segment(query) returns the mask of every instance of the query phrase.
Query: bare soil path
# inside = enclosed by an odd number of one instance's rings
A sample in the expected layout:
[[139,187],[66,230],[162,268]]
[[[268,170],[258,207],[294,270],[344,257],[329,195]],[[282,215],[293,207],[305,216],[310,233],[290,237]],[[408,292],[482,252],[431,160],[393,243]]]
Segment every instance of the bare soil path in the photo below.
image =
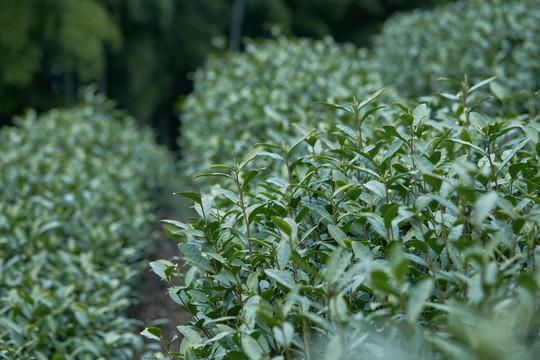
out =
[[[128,313],[130,317],[139,321],[141,325],[139,332],[146,327],[153,326],[161,328],[163,338],[168,344],[174,335],[180,335],[175,326],[186,324],[190,319],[189,315],[185,312],[171,299],[167,293],[167,283],[161,279],[150,270],[149,262],[161,259],[165,259],[169,260],[179,253],[175,242],[167,237],[161,229],[161,224],[157,224],[157,230],[159,235],[154,239],[154,252],[144,260],[146,264],[146,269],[141,276],[139,285],[137,290],[140,291],[139,302],[130,308]],[[175,216],[160,216],[160,219],[171,219]]]

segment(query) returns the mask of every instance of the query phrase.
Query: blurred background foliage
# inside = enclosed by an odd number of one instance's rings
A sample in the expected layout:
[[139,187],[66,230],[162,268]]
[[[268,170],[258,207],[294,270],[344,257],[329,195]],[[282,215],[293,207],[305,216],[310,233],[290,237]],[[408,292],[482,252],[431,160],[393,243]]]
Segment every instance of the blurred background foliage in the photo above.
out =
[[253,38],[269,36],[272,24],[280,24],[284,35],[319,37],[330,34],[338,41],[348,41],[360,46],[369,46],[371,36],[379,31],[384,20],[395,11],[435,5],[450,1],[446,0],[203,0],[196,1],[186,0],[0,0],[0,124],[9,124],[12,116],[29,107],[42,111],[53,107],[73,104],[78,86],[91,82],[98,82],[100,90],[114,99],[142,122],[158,127],[160,142],[174,146],[178,126],[173,104],[179,95],[188,94],[192,89],[190,73],[201,64],[208,54],[224,50],[214,39],[225,39],[232,33],[234,42],[238,42],[236,35]]

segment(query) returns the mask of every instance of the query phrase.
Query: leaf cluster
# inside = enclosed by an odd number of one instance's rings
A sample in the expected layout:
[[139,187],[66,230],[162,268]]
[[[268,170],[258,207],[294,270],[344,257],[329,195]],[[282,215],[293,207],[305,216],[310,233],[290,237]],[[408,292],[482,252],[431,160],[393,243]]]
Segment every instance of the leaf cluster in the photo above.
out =
[[[280,143],[294,137],[295,125],[327,132],[333,123],[328,124],[323,111],[316,110],[315,101],[338,103],[348,102],[354,96],[362,98],[385,86],[387,90],[381,99],[402,102],[435,92],[443,93],[445,97],[457,98],[464,95],[452,85],[440,84],[439,77],[461,79],[467,73],[470,85],[494,76],[500,80],[476,91],[478,98],[491,97],[500,116],[525,112],[536,114],[540,97],[533,94],[540,89],[540,68],[537,59],[540,52],[540,3],[536,0],[514,1],[490,0],[456,1],[434,9],[401,14],[393,17],[386,23],[381,34],[377,36],[372,49],[358,49],[351,44],[339,45],[328,38],[318,41],[280,37],[266,41],[248,43],[244,54],[233,53],[211,58],[195,75],[194,92],[189,95],[181,107],[181,123],[179,145],[183,152],[184,166],[188,177],[214,163],[223,163],[238,157],[258,142]],[[329,118],[354,128],[345,112],[339,112]],[[441,107],[442,98],[430,98],[434,106]]]
[[140,338],[133,334],[133,322],[124,314],[133,301],[133,284],[142,269],[140,259],[147,250],[153,226],[156,194],[174,172],[171,155],[165,150],[156,146],[152,132],[138,127],[136,121],[115,108],[110,101],[88,92],[84,103],[67,109],[55,109],[40,115],[32,111],[17,119],[17,126],[0,130],[0,181],[2,188],[0,195],[0,359],[109,359],[132,358],[142,345]]
[[[183,222],[165,220],[165,228],[178,243],[179,259],[151,262],[152,271],[169,284],[168,294],[174,302],[191,316],[191,321],[177,327],[182,340],[164,339],[159,328],[147,328],[142,334],[161,342],[170,359],[393,359],[397,357],[407,359],[534,359],[540,354],[538,331],[540,327],[540,271],[538,267],[540,218],[539,120],[526,114],[519,117],[500,117],[478,112],[482,103],[465,103],[464,98],[446,99],[439,109],[423,103],[411,108],[400,103],[386,104],[392,111],[380,109],[380,90],[364,100],[346,105],[324,102],[337,116],[327,122],[335,124],[329,132],[309,130],[290,142],[259,144],[238,163],[211,166],[222,171],[207,175],[217,177],[220,183],[209,192],[182,192],[177,194],[192,200],[198,216]],[[450,81],[470,98],[494,79],[489,79],[470,86],[465,82]],[[350,117],[354,127],[340,123],[340,111]]]
[[539,100],[533,93],[539,89],[540,66],[537,58],[540,51],[540,3],[535,0],[471,0],[453,2],[429,11],[418,11],[394,16],[386,22],[381,33],[375,37],[373,52],[374,59],[371,70],[377,72],[385,83],[392,84],[401,95],[414,97],[432,92],[443,92],[437,79],[444,76],[457,79],[468,73],[473,84],[492,76],[498,76],[501,82],[496,82],[481,91],[485,95],[491,95],[501,106],[497,107],[501,113],[526,111],[530,113],[537,111]]
[[365,96],[383,87],[376,74],[366,72],[366,52],[348,44],[338,44],[328,37],[321,41],[306,39],[292,39],[281,36],[276,39],[249,43],[244,53],[230,53],[224,56],[210,58],[205,66],[195,73],[195,88],[182,105],[181,124],[179,143],[182,150],[183,166],[188,177],[212,164],[226,162],[249,150],[255,143],[264,142],[281,143],[281,139],[289,139],[295,136],[297,126],[316,129],[329,132],[332,125],[328,119],[345,123],[351,121],[344,112],[332,117],[326,117],[315,101],[338,102],[347,102],[354,96]]

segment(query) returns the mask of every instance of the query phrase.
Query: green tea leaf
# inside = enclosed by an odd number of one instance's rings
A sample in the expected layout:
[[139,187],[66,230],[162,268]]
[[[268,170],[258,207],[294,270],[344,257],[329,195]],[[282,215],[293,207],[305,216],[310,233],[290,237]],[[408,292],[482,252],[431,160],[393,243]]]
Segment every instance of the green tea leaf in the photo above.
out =
[[158,328],[154,327],[147,327],[140,333],[141,335],[153,340],[161,342],[162,340],[161,336],[162,334],[162,330]]
[[374,180],[371,180],[363,184],[365,188],[366,188],[371,191],[379,197],[382,198],[386,198],[386,188],[383,184],[379,182]]
[[353,241],[351,245],[351,247],[355,256],[362,262],[369,262],[373,260],[373,256],[369,248],[361,243],[357,241]]
[[362,122],[370,115],[381,109],[387,107],[383,105],[382,105],[370,109],[366,111],[363,115],[361,119],[361,123]]
[[476,112],[470,112],[469,117],[471,124],[477,128],[477,130],[482,131],[489,123],[483,116]]
[[290,289],[294,289],[296,285],[296,284],[292,276],[289,272],[285,271],[281,271],[276,269],[265,269],[264,271],[266,275],[273,279],[282,285]]
[[423,120],[429,117],[430,112],[426,104],[420,104],[420,105],[416,107],[413,111],[412,115],[414,119],[413,126],[414,127],[416,128]]
[[497,177],[500,173],[500,172],[508,162],[512,160],[519,150],[520,151],[528,142],[529,144],[529,139],[524,139],[524,140],[514,147],[512,149],[503,159],[501,164],[497,172]]
[[283,243],[282,245],[278,247],[277,255],[276,256],[279,268],[280,269],[285,269],[289,261],[291,253],[291,251],[290,247],[288,243]]
[[239,166],[238,165],[238,170],[242,170],[247,164],[253,160],[262,149],[262,147],[256,147],[245,155],[242,160]]
[[410,295],[409,300],[407,304],[407,318],[410,325],[413,326],[417,321],[419,316],[423,310],[426,305],[426,303],[433,290],[434,282],[432,278],[426,278],[418,283],[414,288],[410,290]]
[[344,241],[348,239],[347,235],[338,227],[331,224],[330,223],[327,227],[329,232],[332,237],[340,246],[345,247],[346,247],[345,243]]
[[189,326],[177,326],[177,329],[192,346],[195,345],[199,344],[201,340],[201,337],[198,332],[194,330]]
[[345,111],[349,113],[351,112],[351,110],[343,106],[336,104],[334,104],[326,102],[320,101],[316,101],[315,104],[321,104],[331,108],[337,109]]
[[469,142],[459,139],[454,138],[450,138],[446,140],[449,141],[457,143],[468,147],[475,150],[481,154],[485,156],[485,154],[484,150],[477,146]]
[[308,203],[306,203],[305,206],[318,214],[324,219],[330,223],[333,223],[333,219],[329,212],[326,209],[319,205]]
[[273,223],[277,226],[280,231],[281,231],[290,238],[292,235],[292,229],[290,225],[283,219],[276,216],[273,216],[272,219]]
[[286,347],[290,346],[291,342],[292,342],[294,333],[294,329],[292,325],[288,322],[284,322],[281,326],[282,327],[274,326],[272,330],[274,337],[278,343],[279,344]]
[[495,76],[491,77],[482,81],[481,81],[473,86],[467,91],[470,93],[471,93],[477,89],[490,83],[498,78],[498,76]]
[[178,247],[182,255],[184,260],[188,262],[197,268],[210,273],[214,274],[214,270],[210,263],[208,259],[204,257],[200,251],[195,245],[188,243],[179,243]]
[[173,194],[176,195],[178,195],[192,200],[199,204],[201,203],[201,199],[199,194],[194,192],[177,192]]
[[368,104],[377,98],[380,94],[386,90],[386,88],[383,88],[379,90],[367,97],[362,101],[360,103],[358,106],[358,110],[359,109]]
[[480,197],[475,201],[473,218],[472,221],[476,226],[480,226],[482,223],[493,210],[497,203],[499,197],[497,193],[492,191]]
[[398,132],[394,126],[388,125],[383,125],[383,128],[388,135],[392,137],[394,136],[400,139],[404,142],[407,143],[407,140]]
[[213,190],[229,199],[230,200],[234,203],[238,203],[239,199],[239,195],[230,190],[219,187],[212,187],[212,191]]
[[249,336],[245,336],[243,337],[242,338],[242,346],[243,352],[247,355],[250,360],[261,360],[263,357],[264,353],[262,349],[260,347],[256,340]]
[[395,203],[390,203],[392,204],[385,204],[381,206],[381,212],[383,215],[385,228],[386,227],[388,230],[391,226],[392,220],[395,218],[398,212],[399,208],[399,204]]
[[249,172],[244,173],[242,179],[242,189],[245,190],[247,186],[259,173],[265,169],[266,168],[260,168],[262,169],[247,171]]
[[168,265],[162,262],[156,261],[154,261],[149,263],[150,267],[151,267],[153,272],[163,279],[167,281],[169,281],[169,277],[167,276],[165,272],[172,264]]

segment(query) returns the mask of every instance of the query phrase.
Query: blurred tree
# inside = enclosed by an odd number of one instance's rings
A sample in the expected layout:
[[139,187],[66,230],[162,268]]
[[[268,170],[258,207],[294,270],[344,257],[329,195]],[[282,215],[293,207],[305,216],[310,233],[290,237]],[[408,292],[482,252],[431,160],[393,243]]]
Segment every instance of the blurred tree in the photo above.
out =
[[99,77],[105,66],[107,49],[119,50],[122,42],[120,29],[104,6],[95,0],[0,0],[0,96],[2,100],[0,115],[6,117],[26,106],[41,108],[47,108],[70,100],[74,93],[77,79],[84,81],[93,80]]
[[253,38],[263,36],[268,30],[270,24],[277,23],[281,24],[283,33],[299,36],[319,37],[330,35],[339,41],[348,41],[360,46],[366,46],[370,44],[371,36],[378,32],[384,21],[394,12],[417,8],[429,7],[448,2],[453,0],[317,0],[248,0],[246,6],[246,12],[244,28],[246,36]]
[[216,50],[211,41],[217,35],[231,34],[237,39],[241,36],[254,37],[269,36],[270,24],[281,23],[284,34],[318,37],[331,34],[339,41],[349,41],[362,46],[369,44],[370,35],[377,32],[384,19],[394,11],[433,5],[450,0],[190,0],[0,0],[0,123],[6,123],[14,113],[21,112],[25,106],[42,110],[70,102],[77,87],[81,82],[97,81],[101,89],[143,122],[149,122],[158,127],[162,142],[174,144],[177,128],[172,105],[178,94],[186,94],[191,91],[190,72],[198,67],[209,52]]
[[187,93],[190,89],[186,73],[199,65],[206,54],[212,50],[211,38],[224,32],[230,17],[227,0],[129,0],[0,0],[0,98],[0,119],[6,122],[12,114],[19,112],[25,107],[33,107],[42,110],[70,102],[78,85],[82,82],[97,81],[102,89],[141,120],[147,123],[151,119],[172,116],[171,104],[178,93]]
[[150,122],[160,129],[160,141],[172,144],[175,136],[170,131],[177,131],[177,120],[172,121],[174,114],[172,108],[172,104],[179,93],[187,93],[192,89],[187,74],[201,64],[205,56],[215,48],[211,44],[211,38],[225,32],[230,18],[230,7],[225,0],[133,0],[129,1],[119,0],[98,0],[108,7],[124,33],[124,46],[121,53],[110,53],[106,75],[108,95],[119,101],[120,105],[126,107],[141,121]]

